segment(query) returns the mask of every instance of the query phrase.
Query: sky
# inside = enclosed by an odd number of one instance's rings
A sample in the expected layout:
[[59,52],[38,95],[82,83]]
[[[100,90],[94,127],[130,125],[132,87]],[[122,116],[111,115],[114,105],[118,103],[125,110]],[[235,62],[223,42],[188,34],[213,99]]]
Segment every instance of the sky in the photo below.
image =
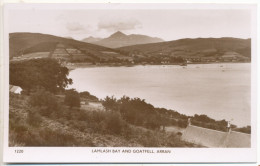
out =
[[35,10],[37,9],[13,9],[8,11],[8,24],[9,32],[31,32],[49,34],[65,37],[70,37],[79,40],[90,36],[104,38],[109,36],[115,32],[120,31],[126,34],[139,34],[148,35],[152,37],[158,37],[167,41],[180,39],[182,38],[215,37],[217,38],[222,37],[251,38],[251,15],[250,10],[242,9],[168,9],[116,9],[112,10],[106,9],[88,9],[84,10],[62,9],[57,10],[49,9]]

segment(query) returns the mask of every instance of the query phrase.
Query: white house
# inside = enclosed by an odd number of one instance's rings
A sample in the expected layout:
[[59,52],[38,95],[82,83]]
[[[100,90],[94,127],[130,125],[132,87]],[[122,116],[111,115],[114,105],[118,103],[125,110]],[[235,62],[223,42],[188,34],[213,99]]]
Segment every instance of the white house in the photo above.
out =
[[18,86],[13,85],[9,85],[9,91],[13,93],[20,94],[21,94],[22,88]]

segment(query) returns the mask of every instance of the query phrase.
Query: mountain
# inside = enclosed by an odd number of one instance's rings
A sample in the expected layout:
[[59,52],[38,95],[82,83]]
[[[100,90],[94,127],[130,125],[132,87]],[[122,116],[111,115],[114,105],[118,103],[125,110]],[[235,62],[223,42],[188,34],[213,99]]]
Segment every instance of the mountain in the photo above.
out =
[[88,43],[94,43],[98,41],[102,40],[102,38],[97,38],[90,36],[90,37],[82,39],[81,41]]
[[251,39],[244,39],[224,37],[225,38],[203,38],[189,39],[189,38],[171,41],[157,43],[145,44],[136,45],[117,48],[117,49],[126,54],[132,53],[145,55],[152,56],[159,56],[166,55],[174,57],[212,57],[218,57],[226,55],[229,56],[231,55],[242,56],[250,58],[251,56]]
[[106,38],[105,38],[101,40],[95,42],[91,42],[91,43],[107,47],[112,48],[116,48],[120,47],[133,45],[140,44],[152,43],[163,42],[163,40],[159,38],[146,36],[144,35],[135,34],[127,35],[119,31]]
[[109,59],[117,56],[121,56],[119,51],[109,48],[79,41],[72,39],[65,38],[46,34],[34,33],[9,33],[9,44],[10,56],[11,60],[14,57],[25,59],[35,58],[50,57],[56,58],[58,59],[62,58],[66,60],[67,59],[71,59],[75,61],[92,61],[105,59]]
[[127,39],[127,35],[119,31],[116,32],[108,37],[108,38],[112,40],[113,39],[123,39],[121,40]]

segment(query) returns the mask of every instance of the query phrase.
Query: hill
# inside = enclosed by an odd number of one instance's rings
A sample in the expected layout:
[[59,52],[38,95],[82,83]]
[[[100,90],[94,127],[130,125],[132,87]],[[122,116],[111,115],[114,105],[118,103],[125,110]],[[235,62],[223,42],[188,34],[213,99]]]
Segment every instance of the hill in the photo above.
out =
[[[81,108],[69,108],[64,102],[66,97],[64,94],[56,95],[43,91],[36,91],[38,92],[28,95],[10,93],[10,105],[9,146],[13,147],[17,146],[22,147],[30,147],[34,146],[41,147],[199,147],[201,146],[183,141],[177,133],[167,133],[162,131],[141,126],[133,125],[123,119],[118,112],[108,111],[95,107],[91,106],[90,101],[85,98],[87,104],[81,105]],[[40,96],[48,97],[48,102],[43,104],[45,108],[36,105],[32,106],[32,100],[36,98],[36,102]],[[52,104],[57,105],[57,107],[50,108]]]
[[[112,48],[114,48],[126,46],[139,44],[152,43],[163,42],[163,40],[159,38],[142,35],[136,34],[127,35],[119,31],[106,38],[96,41],[90,41],[94,38],[91,39],[91,38],[86,41],[88,41],[91,43],[107,47]],[[83,40],[85,41],[87,40]]]
[[[194,63],[230,62],[251,62],[251,39],[225,38],[208,38],[186,39],[182,39],[173,41],[134,45],[122,47],[114,49],[97,45],[95,44],[105,45],[109,47],[115,47],[121,45],[131,44],[141,42],[151,42],[150,37],[139,35],[126,35],[121,32],[116,32],[109,37],[96,42],[93,44],[66,38],[51,35],[36,33],[12,33],[9,35],[10,59],[15,61],[18,60],[33,59],[51,57],[63,62],[80,62],[98,64],[121,65],[144,64],[173,64]],[[89,37],[87,40],[97,40],[99,39]],[[156,38],[152,41],[162,41]]]
[[196,58],[201,60],[201,58],[211,59],[215,60],[235,59],[241,58],[242,59],[249,60],[251,57],[251,39],[247,39],[229,38],[209,38],[183,39],[172,41],[156,43],[136,45],[117,48],[122,52],[129,54],[133,56],[150,56],[160,57],[164,56],[175,57],[181,57],[185,59],[191,60],[191,59],[195,60]]
[[21,59],[39,58],[46,57],[50,57],[63,60],[82,61],[87,61],[92,62],[103,59],[112,59],[116,57],[123,57],[117,50],[115,50],[101,46],[96,45],[75,40],[46,34],[34,33],[9,33],[9,42],[10,56],[11,60],[14,57]]
[[97,38],[90,36],[90,37],[82,39],[81,41],[88,43],[94,43],[98,41],[102,40],[102,38]]

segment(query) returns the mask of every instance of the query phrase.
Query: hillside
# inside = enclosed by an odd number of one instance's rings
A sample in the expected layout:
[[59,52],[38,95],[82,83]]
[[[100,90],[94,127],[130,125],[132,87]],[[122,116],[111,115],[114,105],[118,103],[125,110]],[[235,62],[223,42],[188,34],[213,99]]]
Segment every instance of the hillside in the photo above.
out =
[[[161,41],[161,39],[155,38],[152,39],[149,37],[141,35],[126,35],[121,32],[116,32],[109,37],[98,41],[93,44],[66,38],[59,37],[51,35],[35,33],[11,33],[9,38],[10,46],[10,59],[15,61],[50,57],[58,60],[62,62],[69,62],[76,63],[81,62],[95,64],[118,65],[149,64],[173,64],[194,63],[231,62],[251,62],[251,39],[225,38],[208,38],[186,39],[182,39],[173,41],[134,45],[113,49],[108,47],[115,47],[137,43],[156,41]],[[98,39],[91,37],[85,40],[98,40]],[[100,46],[95,44],[106,45],[106,47]]]
[[113,58],[118,56],[122,56],[118,51],[108,48],[96,45],[75,40],[46,34],[34,33],[11,33],[9,36],[10,59],[11,58],[15,57],[24,59],[33,58],[51,57],[59,59],[67,60],[69,59],[75,61],[87,61],[91,62],[102,59],[108,59]]
[[[31,105],[33,98],[40,95],[35,94],[27,95],[10,93],[9,145],[11,147],[19,146],[24,147],[30,147],[34,146],[43,147],[114,147],[199,147],[201,146],[190,143],[181,140],[180,135],[173,132],[169,133],[134,125],[128,123],[117,113],[100,109],[96,107],[90,106],[90,104],[82,105],[81,108],[71,108],[65,105],[64,100],[64,95],[55,95],[45,92],[42,94],[48,94],[52,99],[48,101],[56,104],[60,107],[52,108],[50,112],[46,109]],[[47,109],[51,105],[46,105]]]
[[114,48],[126,46],[139,44],[152,43],[163,42],[163,40],[159,38],[142,35],[136,34],[127,35],[119,31],[106,38],[102,39],[90,38],[87,39],[89,40],[84,40],[84,41],[99,45],[111,48]]
[[251,59],[251,39],[226,38],[198,38],[196,39],[182,39],[173,41],[156,43],[148,44],[144,44],[131,46],[121,47],[117,49],[123,52],[129,54],[133,56],[135,55],[150,56],[164,56],[177,57],[181,57],[185,59],[192,58],[240,58]]
[[82,41],[88,43],[94,43],[98,41],[102,40],[102,38],[96,38],[91,36],[86,38],[85,38],[80,41]]

